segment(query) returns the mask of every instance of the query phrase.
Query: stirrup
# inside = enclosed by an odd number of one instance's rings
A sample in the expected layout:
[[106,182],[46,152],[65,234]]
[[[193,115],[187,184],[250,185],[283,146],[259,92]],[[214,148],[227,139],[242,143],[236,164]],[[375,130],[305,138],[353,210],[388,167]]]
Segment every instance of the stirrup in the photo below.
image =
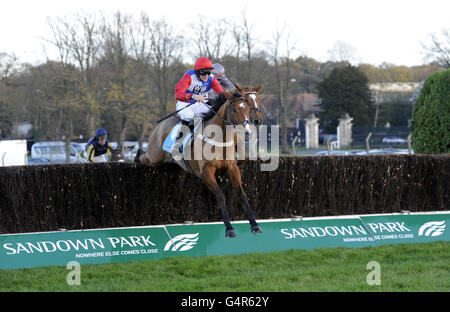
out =
[[195,121],[191,120],[188,125],[189,129],[190,127],[191,133],[194,131],[194,122]]
[[194,128],[194,120],[188,120],[190,121],[184,120],[180,121],[183,123],[181,124],[188,126],[191,131],[191,133],[193,132]]

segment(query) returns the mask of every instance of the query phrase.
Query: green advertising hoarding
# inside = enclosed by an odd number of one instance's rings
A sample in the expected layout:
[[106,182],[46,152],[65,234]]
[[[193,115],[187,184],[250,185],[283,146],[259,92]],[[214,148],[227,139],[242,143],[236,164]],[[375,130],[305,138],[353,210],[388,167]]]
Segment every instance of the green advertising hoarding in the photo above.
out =
[[29,268],[43,266],[65,265],[72,260],[84,264],[93,264],[147,260],[178,256],[195,257],[205,255],[224,255],[297,249],[303,250],[330,247],[358,248],[388,244],[415,243],[438,241],[450,241],[450,235],[446,228],[450,221],[450,211],[433,213],[391,214],[316,218],[263,220],[259,222],[265,232],[257,234],[251,234],[249,222],[233,222],[238,237],[231,239],[225,237],[225,228],[223,223],[206,223],[88,230],[0,235],[0,269]]
[[[175,242],[169,250],[175,251],[180,250],[184,243],[195,242],[195,248],[190,248],[192,244],[187,246],[182,253],[187,256],[239,254],[253,252],[265,252],[294,249],[312,249],[324,247],[363,247],[371,245],[370,236],[362,223],[356,219],[337,219],[307,220],[263,221],[259,222],[264,232],[260,234],[251,234],[249,222],[241,222],[233,224],[237,234],[236,239],[225,238],[225,229],[223,224],[212,225],[208,224],[180,225],[170,225],[166,226],[168,233]],[[361,242],[349,244],[341,238],[346,236],[360,238]],[[185,238],[185,235],[193,236],[193,239]]]
[[64,265],[71,261],[76,261],[82,264],[94,264],[144,260],[162,258],[163,254],[160,246],[167,241],[167,235],[163,225],[150,227],[121,228],[58,232],[48,232],[25,234],[0,235],[0,269],[26,268],[43,266]]
[[450,221],[450,212],[438,213],[440,214],[421,213],[413,214],[361,216],[361,220],[363,221],[374,240],[375,245],[411,243],[417,243],[439,241],[450,241],[450,233],[446,228]]

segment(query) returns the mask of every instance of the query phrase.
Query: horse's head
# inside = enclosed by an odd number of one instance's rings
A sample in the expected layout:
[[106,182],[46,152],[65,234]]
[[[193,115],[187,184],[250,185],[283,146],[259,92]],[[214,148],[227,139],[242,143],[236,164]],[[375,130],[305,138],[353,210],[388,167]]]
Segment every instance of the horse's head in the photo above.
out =
[[241,93],[237,92],[225,91],[225,95],[228,100],[226,108],[227,110],[227,118],[229,123],[235,126],[242,125],[247,132],[251,132],[250,121],[251,123],[251,111],[247,98],[243,97]]
[[256,126],[261,125],[263,121],[263,117],[261,111],[261,102],[259,94],[263,86],[262,84],[254,89],[252,86],[245,86],[243,87],[236,83],[234,83],[235,86],[238,91],[242,93],[247,100],[251,109],[251,122]]
[[111,161],[116,162],[118,161],[123,163],[124,159],[122,155],[122,150],[121,146],[119,146],[114,150],[112,151],[111,156]]

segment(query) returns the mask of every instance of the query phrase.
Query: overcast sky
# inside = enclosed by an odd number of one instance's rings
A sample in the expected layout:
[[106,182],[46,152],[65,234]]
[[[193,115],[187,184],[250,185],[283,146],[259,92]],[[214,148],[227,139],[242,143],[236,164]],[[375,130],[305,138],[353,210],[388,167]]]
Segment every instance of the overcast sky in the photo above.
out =
[[285,24],[291,31],[298,50],[290,56],[306,55],[321,61],[327,60],[328,56],[327,52],[336,41],[342,41],[355,48],[356,57],[360,62],[378,65],[384,62],[410,66],[422,64],[424,55],[421,43],[426,41],[430,33],[438,33],[444,28],[450,28],[450,0],[444,0],[305,0],[220,0],[210,1],[161,0],[38,0],[16,0],[12,1],[2,1],[0,9],[0,52],[15,53],[21,61],[35,64],[45,60],[42,47],[43,38],[51,39],[51,34],[46,21],[46,17],[68,16],[75,12],[100,12],[111,13],[119,9],[122,13],[139,15],[141,11],[153,18],[165,16],[169,22],[179,29],[190,23],[202,23],[197,14],[229,18],[238,17],[244,9],[248,19],[253,25],[253,31],[260,43],[270,39],[275,29]]

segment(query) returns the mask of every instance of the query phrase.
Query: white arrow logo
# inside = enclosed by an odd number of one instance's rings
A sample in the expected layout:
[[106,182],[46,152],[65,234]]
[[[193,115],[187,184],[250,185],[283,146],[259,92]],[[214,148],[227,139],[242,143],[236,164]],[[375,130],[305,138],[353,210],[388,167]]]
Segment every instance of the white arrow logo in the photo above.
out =
[[173,238],[166,243],[164,250],[165,251],[169,250],[174,251],[184,251],[192,249],[197,243],[199,236],[198,238],[199,233],[195,233],[197,234],[185,234],[179,235]]
[[418,235],[420,236],[424,235],[425,236],[439,236],[443,234],[445,230],[446,224],[445,226],[445,221],[431,221],[433,222],[428,222],[422,225],[419,230]]

